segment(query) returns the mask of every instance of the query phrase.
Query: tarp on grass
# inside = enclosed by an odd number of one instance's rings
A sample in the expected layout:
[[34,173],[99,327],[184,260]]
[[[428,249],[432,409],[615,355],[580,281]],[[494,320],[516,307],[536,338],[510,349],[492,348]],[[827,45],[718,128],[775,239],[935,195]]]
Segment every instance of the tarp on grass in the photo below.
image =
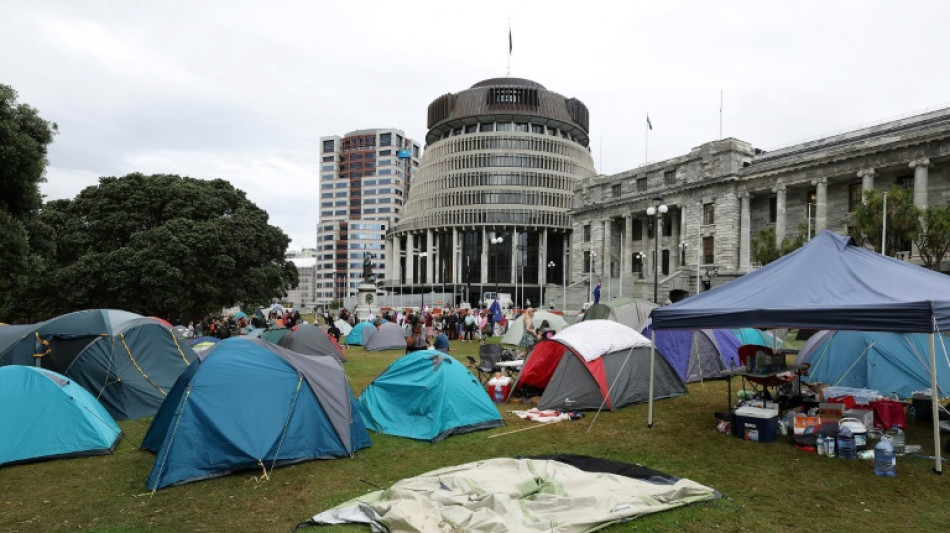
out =
[[492,533],[504,531],[531,533],[580,533],[593,531],[652,513],[670,510],[693,503],[712,500],[720,496],[714,489],[689,480],[650,475],[647,479],[613,472],[629,473],[630,468],[617,468],[619,463],[594,459],[573,464],[553,459],[534,459],[494,458],[440,469],[399,481],[387,489],[363,495],[313,517],[302,525],[314,525],[354,523],[367,524],[372,531],[464,531],[468,533]]

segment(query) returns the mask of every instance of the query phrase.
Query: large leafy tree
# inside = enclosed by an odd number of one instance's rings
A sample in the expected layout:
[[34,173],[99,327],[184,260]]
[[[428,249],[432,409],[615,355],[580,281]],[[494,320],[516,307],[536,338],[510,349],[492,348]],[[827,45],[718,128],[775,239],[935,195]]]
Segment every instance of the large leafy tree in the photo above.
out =
[[52,229],[55,246],[48,275],[33,292],[40,300],[33,303],[52,314],[78,308],[111,307],[182,321],[200,316],[222,306],[264,304],[297,284],[297,269],[283,257],[290,239],[278,228],[268,224],[268,215],[246,198],[245,194],[222,179],[207,181],[172,175],[134,175],[101,178],[99,185],[83,190],[75,199],[51,202],[41,212],[44,227]]
[[950,206],[943,205],[941,206],[930,206],[924,211],[920,220],[921,227],[914,241],[924,266],[940,272],[943,259],[950,251]]
[[0,318],[11,319],[13,309],[17,303],[17,295],[30,275],[36,275],[35,264],[37,258],[30,239],[31,229],[36,223],[36,215],[43,201],[38,185],[43,182],[47,158],[47,148],[57,130],[56,124],[43,120],[36,109],[26,104],[18,102],[18,95],[12,87],[0,84]]
[[865,193],[864,202],[857,205],[851,215],[851,236],[858,245],[868,247],[881,253],[882,236],[885,240],[886,250],[891,254],[907,249],[906,245],[916,239],[920,231],[920,212],[913,204],[912,190],[899,187],[895,185],[887,193],[886,231],[884,224],[884,193],[872,190]]

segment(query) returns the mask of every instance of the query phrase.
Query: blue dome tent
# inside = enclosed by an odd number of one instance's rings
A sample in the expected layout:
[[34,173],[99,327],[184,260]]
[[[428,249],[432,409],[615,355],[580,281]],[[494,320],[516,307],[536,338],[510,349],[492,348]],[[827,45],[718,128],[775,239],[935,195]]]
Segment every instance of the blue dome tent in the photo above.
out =
[[467,367],[450,356],[435,350],[420,350],[405,355],[395,361],[366,388],[359,399],[360,410],[369,429],[380,433],[428,441],[433,443],[455,434],[501,426],[503,422],[497,409],[480,383]]
[[191,365],[174,386],[149,428],[141,447],[156,453],[156,459],[146,484],[150,490],[226,475],[236,471],[256,468],[268,471],[275,467],[311,460],[350,456],[371,444],[340,362],[334,358],[302,355],[260,339],[233,337],[219,343]]
[[126,311],[105,309],[93,309],[70,313],[17,330],[16,335],[0,335],[0,365],[21,365],[42,367],[61,374],[81,385],[102,403],[112,417],[119,420],[153,416],[178,377],[196,357],[188,343],[174,335],[169,327],[157,320]]
[[111,454],[123,434],[112,418],[94,397],[78,384],[55,372],[35,367],[11,365],[0,368],[0,429],[0,465],[70,456]]

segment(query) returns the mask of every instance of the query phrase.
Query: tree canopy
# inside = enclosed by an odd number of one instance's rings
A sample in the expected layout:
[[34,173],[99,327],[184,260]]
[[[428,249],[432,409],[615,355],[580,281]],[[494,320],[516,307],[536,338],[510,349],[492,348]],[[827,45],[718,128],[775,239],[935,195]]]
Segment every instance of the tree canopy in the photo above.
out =
[[36,109],[26,104],[18,102],[18,95],[12,87],[0,84],[0,316],[7,316],[15,303],[15,292],[31,270],[35,255],[31,245],[30,230],[36,223],[35,218],[42,203],[39,184],[43,182],[47,158],[47,148],[57,130],[56,124],[43,120]]
[[115,308],[182,321],[198,317],[222,306],[264,304],[297,284],[297,272],[292,263],[283,259],[290,239],[278,228],[268,224],[268,214],[247,199],[244,193],[222,179],[207,181],[173,175],[145,175],[136,173],[120,177],[101,177],[99,185],[86,188],[75,199],[49,202],[41,212],[42,227],[48,232],[51,251],[44,280],[35,280],[26,301],[51,315],[79,308]]

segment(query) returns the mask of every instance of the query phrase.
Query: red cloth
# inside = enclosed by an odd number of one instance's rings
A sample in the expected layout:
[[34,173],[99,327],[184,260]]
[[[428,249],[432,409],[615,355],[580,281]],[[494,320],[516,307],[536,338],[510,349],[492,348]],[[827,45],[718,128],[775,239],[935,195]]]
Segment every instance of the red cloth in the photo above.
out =
[[904,408],[905,406],[903,402],[891,400],[879,400],[870,404],[874,412],[874,425],[885,430],[893,427],[897,427],[902,429],[906,429],[906,418]]

